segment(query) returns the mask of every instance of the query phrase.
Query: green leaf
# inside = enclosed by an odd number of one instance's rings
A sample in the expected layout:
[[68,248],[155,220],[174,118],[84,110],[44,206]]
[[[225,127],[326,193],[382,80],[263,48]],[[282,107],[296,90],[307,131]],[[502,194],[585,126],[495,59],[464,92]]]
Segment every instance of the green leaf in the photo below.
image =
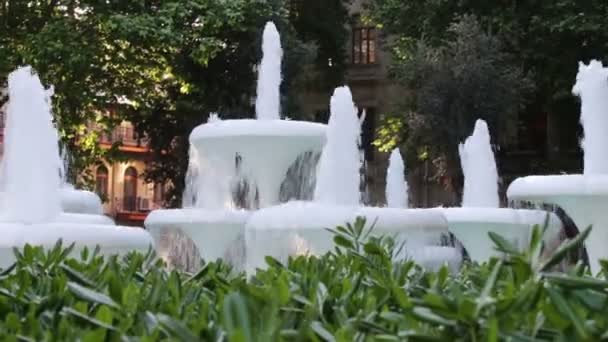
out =
[[588,339],[588,335],[582,318],[578,316],[570,305],[557,289],[553,289],[550,285],[545,289],[549,295],[553,304],[561,313],[568,317],[570,321],[574,326],[579,337],[584,340]]
[[69,279],[81,285],[89,287],[93,287],[95,286],[94,282],[79,272],[75,270],[63,263],[59,267],[65,272]]
[[519,253],[518,249],[510,242],[508,241],[503,237],[493,232],[488,232],[488,234],[490,238],[494,243],[497,250],[504,253],[512,255],[518,255]]
[[540,266],[539,271],[547,271],[554,266],[558,264],[567,257],[570,252],[575,249],[582,245],[589,235],[591,231],[592,227],[590,226],[580,233],[574,238],[570,240],[563,242],[553,254]]
[[62,314],[74,317],[93,326],[113,331],[118,330],[113,326],[86,315],[70,307],[64,307],[61,311]]
[[419,307],[415,307],[412,313],[415,317],[425,322],[432,324],[442,325],[450,327],[454,327],[457,325],[456,322],[457,321],[446,319],[436,314],[427,308]]
[[335,235],[333,239],[334,243],[338,246],[349,249],[353,249],[354,247],[354,245],[351,240],[350,240],[346,237],[342,235]]
[[335,339],[333,335],[327,330],[325,328],[321,322],[315,321],[310,324],[311,329],[320,337],[321,337],[323,341],[330,342],[335,342]]
[[100,304],[107,305],[114,308],[119,308],[119,305],[115,302],[108,296],[104,294],[84,287],[76,283],[72,282],[68,282],[67,286],[70,291],[77,297],[83,300],[94,303]]
[[195,274],[189,278],[184,282],[184,285],[186,285],[190,283],[201,279],[206,276],[209,272],[209,264],[204,264],[200,270]]
[[165,314],[159,313],[156,317],[158,322],[171,332],[181,341],[189,341],[194,342],[199,340],[183,323]]

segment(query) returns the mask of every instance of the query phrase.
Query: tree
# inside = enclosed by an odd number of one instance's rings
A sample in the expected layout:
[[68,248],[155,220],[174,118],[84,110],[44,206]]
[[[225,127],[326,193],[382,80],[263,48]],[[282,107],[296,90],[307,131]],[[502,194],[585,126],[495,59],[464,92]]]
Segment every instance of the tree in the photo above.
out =
[[[533,118],[541,114],[559,115],[567,109],[574,112],[577,107],[576,98],[571,95],[571,88],[575,78],[578,61],[587,61],[593,58],[601,59],[608,57],[608,27],[605,18],[608,13],[608,3],[600,0],[579,1],[573,0],[545,1],[526,0],[522,1],[508,0],[502,1],[500,7],[493,2],[475,0],[453,1],[436,1],[416,0],[410,1],[388,0],[372,0],[369,7],[369,20],[380,26],[391,39],[390,49],[395,54],[394,63],[396,70],[416,51],[420,41],[431,47],[440,47],[453,34],[448,27],[463,15],[474,15],[484,31],[488,32],[500,42],[501,51],[509,53],[512,65],[517,65],[530,80],[531,84],[524,106],[517,114],[522,118]],[[381,128],[382,142],[398,141],[406,128],[399,120],[391,119]],[[546,146],[537,146],[543,151]]]
[[388,151],[403,142],[410,150],[417,151],[410,163],[415,163],[416,159],[432,159],[438,167],[439,176],[448,176],[449,184],[455,189],[460,189],[453,182],[460,183],[460,176],[457,146],[472,132],[475,120],[480,118],[486,120],[494,131],[499,131],[502,124],[518,111],[523,102],[523,94],[527,86],[526,78],[521,69],[512,63],[512,56],[503,52],[500,43],[496,37],[483,31],[474,16],[463,16],[460,20],[450,26],[444,41],[434,47],[422,39],[394,64],[393,75],[402,84],[409,89],[413,89],[398,111],[405,114],[389,115],[385,117],[385,124],[376,143],[381,150]]

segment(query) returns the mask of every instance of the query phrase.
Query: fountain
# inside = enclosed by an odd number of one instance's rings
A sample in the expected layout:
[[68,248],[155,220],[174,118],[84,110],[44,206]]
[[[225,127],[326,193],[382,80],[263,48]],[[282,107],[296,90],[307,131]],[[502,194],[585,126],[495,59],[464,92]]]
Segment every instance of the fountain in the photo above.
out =
[[531,210],[503,208],[499,208],[498,187],[498,177],[494,155],[491,147],[489,130],[486,123],[482,120],[476,120],[474,132],[465,142],[459,146],[460,159],[465,180],[464,185],[462,208],[445,208],[450,231],[464,246],[473,261],[482,262],[487,261],[490,257],[499,255],[488,235],[489,231],[500,234],[521,250],[528,246],[532,226],[537,225],[543,225],[549,214],[548,229],[545,240],[555,238],[561,229],[561,223],[555,215],[539,210]]
[[62,212],[61,178],[59,173],[60,163],[57,131],[53,124],[50,108],[50,96],[29,66],[18,69],[9,75],[9,99],[6,122],[4,155],[2,163],[2,204],[0,210],[0,228],[3,232],[3,237],[0,241],[0,266],[5,267],[14,261],[13,247],[22,247],[27,244],[51,247],[61,238],[66,244],[75,243],[78,249],[87,246],[93,248],[98,244],[104,254],[123,253],[132,250],[146,251],[153,242],[144,230],[110,225],[102,218],[94,220]]
[[408,208],[409,204],[408,203],[409,198],[408,195],[408,186],[405,177],[405,168],[403,160],[399,151],[399,149],[395,149],[390,153],[389,164],[386,180],[386,192],[385,190],[387,206],[391,208]]
[[160,238],[160,232],[165,229],[180,229],[194,241],[203,258],[207,260],[226,258],[238,267],[241,262],[233,259],[235,255],[243,256],[238,250],[244,250],[244,226],[251,213],[243,209],[256,209],[256,206],[242,208],[234,201],[233,188],[238,177],[244,177],[250,186],[249,197],[257,197],[260,209],[278,204],[281,186],[285,180],[288,170],[300,156],[308,152],[317,152],[322,149],[325,138],[325,125],[311,122],[284,120],[280,118],[280,101],[281,63],[282,53],[279,34],[273,23],[266,23],[263,35],[263,56],[259,69],[256,106],[256,119],[222,120],[214,116],[206,123],[195,128],[189,136],[192,152],[190,161],[198,170],[198,181],[193,183],[188,191],[196,199],[190,208],[154,211],[147,217],[145,224],[156,240]]
[[584,151],[584,171],[582,175],[568,175],[530,176],[516,179],[509,187],[507,195],[510,200],[554,204],[560,206],[573,220],[579,229],[584,229],[592,225],[593,229],[585,243],[592,273],[597,274],[601,269],[599,259],[608,259],[608,250],[604,247],[608,239],[608,214],[606,210],[608,203],[608,139],[606,135],[608,131],[608,68],[604,67],[601,62],[593,60],[587,65],[579,62],[579,69],[575,84],[573,88],[573,93],[581,98],[581,121],[584,131],[584,139],[581,144]]
[[[362,207],[361,202],[360,184],[361,156],[359,149],[360,124],[350,91],[347,87],[336,88],[331,100],[330,106],[331,112],[327,132],[327,141],[319,161],[314,200],[310,202],[295,201],[280,205],[261,209],[253,213],[246,225],[246,270],[251,274],[255,269],[265,267],[265,257],[269,255],[282,262],[286,262],[289,256],[307,254],[318,255],[330,251],[333,247],[333,234],[326,229],[352,222],[359,216],[367,218],[369,224],[374,223],[374,233],[394,236],[397,243],[403,243],[408,254],[413,253],[417,248],[438,242],[442,233],[447,231],[447,224],[440,210],[432,209],[427,210],[417,209]],[[404,182],[403,175],[393,173],[392,177],[401,178],[396,182]],[[394,165],[391,171],[403,170],[403,166]]]
[[[103,213],[103,208],[101,200],[96,194],[90,191],[77,189],[69,182],[68,177],[70,166],[70,156],[65,146],[61,152],[60,178],[61,184],[60,193],[62,213],[62,222],[71,222],[103,224],[114,225],[114,221]],[[50,102],[50,93],[48,100]]]
[[[405,166],[399,149],[394,149],[390,155],[386,179],[386,189],[385,189],[387,205],[388,208],[400,208],[407,209],[409,206],[408,185],[405,176]],[[412,259],[425,268],[429,270],[437,270],[446,263],[451,272],[456,273],[462,262],[462,254],[460,250],[454,247],[446,246],[436,246],[428,245],[413,251],[414,252],[406,251],[405,257]]]

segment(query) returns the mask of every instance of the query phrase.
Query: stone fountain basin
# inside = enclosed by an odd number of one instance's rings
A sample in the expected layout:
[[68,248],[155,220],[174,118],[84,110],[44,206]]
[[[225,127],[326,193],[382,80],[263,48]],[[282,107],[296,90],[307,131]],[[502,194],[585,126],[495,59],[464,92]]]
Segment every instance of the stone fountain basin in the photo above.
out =
[[90,191],[76,189],[71,186],[65,186],[60,190],[61,196],[61,205],[64,212],[84,214],[102,215],[103,213],[102,203],[98,195]]
[[[100,198],[94,192],[83,190],[76,190],[73,186],[69,185],[63,187],[60,189],[61,207],[64,212],[68,213],[98,215],[103,215],[103,207]],[[0,201],[2,201],[4,197],[4,193],[0,191]]]
[[[202,258],[206,261],[213,261],[220,259],[230,262],[237,269],[241,269],[244,262],[245,247],[244,242],[244,234],[245,224],[251,213],[243,210],[213,210],[193,208],[187,209],[153,210],[147,217],[144,223],[158,246],[162,245],[160,241],[163,230],[175,230],[179,229],[194,242]],[[157,251],[162,255],[164,251]]]
[[44,247],[45,249],[53,247],[60,238],[65,246],[75,243],[75,248],[72,255],[78,257],[78,253],[86,246],[92,251],[98,244],[102,254],[107,256],[116,254],[122,255],[132,251],[147,252],[149,248],[155,244],[148,232],[143,229],[110,225],[106,224],[82,223],[62,222],[58,221],[44,224],[28,224],[0,222],[0,227],[3,237],[0,241],[0,267],[6,268],[16,261],[13,252],[13,247],[22,248],[27,244]]
[[608,250],[606,246],[608,242],[608,175],[579,175],[530,176],[516,179],[509,187],[507,193],[509,200],[553,204],[560,206],[574,222],[580,231],[590,226],[594,227],[585,243],[592,273],[597,274],[601,269],[599,259],[608,259]]
[[507,208],[464,207],[462,208],[449,208],[443,209],[449,225],[449,230],[464,246],[472,261],[485,262],[494,256],[500,256],[499,252],[494,249],[494,243],[489,237],[488,233],[493,232],[502,236],[514,244],[518,249],[522,250],[528,247],[533,226],[538,225],[543,226],[549,214],[548,228],[544,238],[547,243],[557,238],[562,227],[561,221],[555,214],[540,210],[513,209]]
[[260,207],[270,206],[278,203],[278,195],[288,169],[302,153],[313,151],[321,151],[325,143],[326,125],[312,122],[284,120],[263,120],[243,119],[241,120],[221,120],[201,125],[194,129],[190,136],[190,143],[198,150],[199,166],[208,164],[234,167],[234,160],[237,153],[242,157],[244,172],[258,185]]
[[334,206],[320,203],[308,202],[290,202],[285,204],[259,210],[253,214],[247,223],[246,230],[246,236],[247,260],[246,269],[249,274],[253,273],[258,268],[265,268],[265,256],[271,256],[283,263],[287,262],[289,256],[302,255],[322,255],[334,249],[333,234],[326,229],[349,223],[353,223],[358,216],[366,216],[368,226],[375,222],[373,233],[377,235],[393,235],[398,243],[404,243],[405,256],[425,245],[438,244],[442,234],[447,233],[447,223],[440,209],[412,209]]
[[460,250],[454,247],[444,246],[425,246],[425,247],[415,251],[410,257],[411,259],[424,268],[430,271],[437,271],[445,264],[447,264],[449,270],[454,274],[458,272],[462,263],[462,255]]

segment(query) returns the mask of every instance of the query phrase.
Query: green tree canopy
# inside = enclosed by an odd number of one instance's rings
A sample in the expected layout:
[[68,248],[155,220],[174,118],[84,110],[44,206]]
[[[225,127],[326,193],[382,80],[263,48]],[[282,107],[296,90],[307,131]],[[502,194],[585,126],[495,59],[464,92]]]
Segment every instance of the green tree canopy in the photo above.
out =
[[[102,150],[97,143],[100,132],[89,130],[86,124],[94,122],[107,132],[124,119],[132,121],[139,132],[148,134],[154,157],[146,175],[147,180],[158,182],[170,182],[175,186],[171,198],[173,203],[179,203],[187,162],[187,138],[192,128],[205,121],[209,112],[220,112],[224,118],[253,116],[252,100],[255,95],[255,64],[259,63],[261,33],[266,21],[273,20],[281,32],[285,52],[283,93],[289,117],[298,117],[297,108],[288,103],[300,72],[307,63],[323,65],[322,60],[342,61],[346,14],[343,0],[332,1],[329,11],[321,11],[326,1],[290,2],[278,0],[123,0],[117,1],[71,0],[32,1],[11,0],[0,3],[0,80],[4,82],[8,73],[19,65],[30,64],[40,75],[44,83],[55,86],[54,111],[63,140],[74,153],[74,172],[80,172],[93,162],[103,157],[117,157],[116,150]],[[328,77],[330,86],[341,81],[343,70],[340,66]]]
[[[608,57],[608,2],[599,0],[580,1],[572,0],[545,1],[527,0],[522,1],[508,0],[499,2],[472,0],[455,1],[443,0],[415,0],[411,1],[389,0],[372,0],[369,7],[369,19],[380,27],[389,37],[389,47],[394,54],[393,65],[394,76],[412,91],[420,93],[417,98],[429,93],[425,85],[434,81],[422,79],[424,83],[416,83],[404,73],[422,72],[413,61],[420,60],[420,51],[445,51],[446,43],[453,40],[453,24],[464,15],[474,16],[478,21],[481,31],[491,35],[498,45],[497,55],[507,59],[507,68],[518,69],[526,78],[514,89],[527,89],[526,97],[520,98],[505,88],[505,100],[513,101],[510,110],[494,113],[503,115],[507,113],[516,114],[520,104],[525,104],[519,111],[520,117],[551,113],[559,115],[566,108],[576,108],[576,98],[570,94],[577,70],[578,61],[587,61],[591,59],[604,59]],[[468,92],[476,83],[463,78],[460,89],[471,94],[471,106],[455,108],[444,105],[452,101],[451,92],[436,92],[431,98],[437,106],[429,107],[418,101],[415,112],[421,116],[430,114],[426,121],[431,133],[442,132],[446,122],[431,119],[436,111],[440,111],[445,116],[464,108],[472,115],[483,117],[495,114],[479,112],[492,99],[501,100],[493,95],[498,88],[482,88],[476,93]],[[418,130],[405,124],[408,114],[408,106],[394,109],[403,114],[390,116],[381,128],[378,144],[387,148],[407,139],[411,144],[419,135],[405,136]],[[479,55],[489,59],[488,75],[495,75],[503,70],[499,64],[494,63],[484,50],[478,50]],[[453,73],[462,60],[471,54],[463,53],[460,57],[454,56],[454,63],[443,64],[444,73]],[[435,68],[440,60],[445,60],[443,52],[438,59],[427,56],[426,61],[434,60]],[[462,138],[462,126],[455,125],[456,135]],[[450,138],[452,153],[456,151],[455,140]],[[419,140],[415,147],[428,146]],[[463,65],[464,69],[475,70],[473,66]],[[472,129],[472,123],[467,121],[467,129]],[[476,64],[483,66],[486,61],[480,60]],[[451,136],[450,131],[438,138]],[[518,83],[515,78],[506,84]],[[435,140],[447,143],[446,139]],[[435,148],[440,148],[435,144],[430,144]],[[485,108],[492,111],[498,108]],[[436,70],[434,75],[441,74]],[[497,102],[507,105],[504,101]]]

